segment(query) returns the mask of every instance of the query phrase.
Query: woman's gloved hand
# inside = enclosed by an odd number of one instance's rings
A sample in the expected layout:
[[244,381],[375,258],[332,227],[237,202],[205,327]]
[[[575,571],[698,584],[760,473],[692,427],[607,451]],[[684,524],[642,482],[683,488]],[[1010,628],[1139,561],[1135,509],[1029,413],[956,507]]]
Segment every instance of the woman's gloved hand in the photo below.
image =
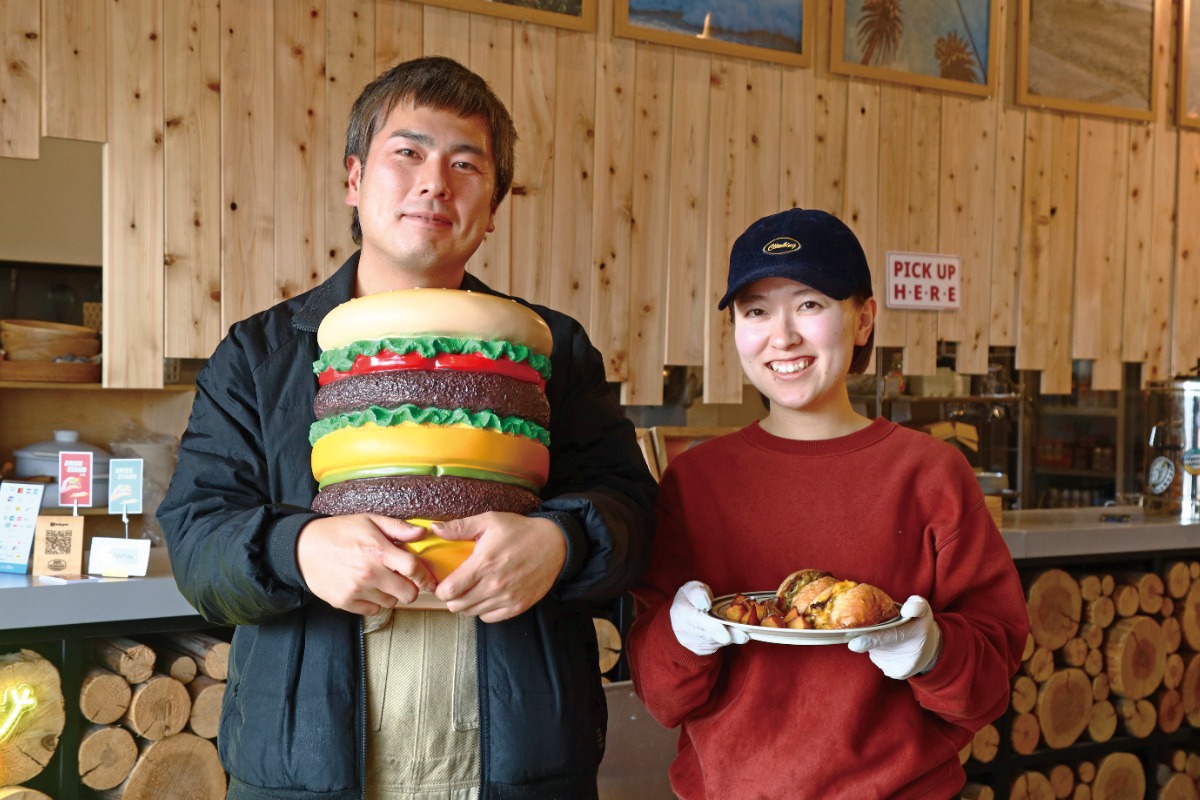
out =
[[729,628],[707,615],[712,606],[712,590],[701,581],[689,581],[677,591],[670,609],[671,626],[680,644],[697,655],[706,656],[729,644],[744,644],[750,637],[743,631]]
[[907,621],[897,626],[854,638],[847,645],[852,652],[867,652],[871,660],[887,677],[902,680],[933,669],[941,650],[942,635],[927,601],[922,597],[913,594],[903,605],[900,613]]

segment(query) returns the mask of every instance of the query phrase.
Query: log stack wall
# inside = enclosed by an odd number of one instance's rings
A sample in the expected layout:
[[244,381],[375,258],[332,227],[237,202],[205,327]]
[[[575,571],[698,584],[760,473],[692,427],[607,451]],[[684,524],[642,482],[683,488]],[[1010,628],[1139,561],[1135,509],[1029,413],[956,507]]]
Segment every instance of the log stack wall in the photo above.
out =
[[1161,800],[1200,800],[1200,732],[1190,733],[1200,728],[1200,560],[1169,559],[1149,569],[1069,569],[1050,567],[1022,574],[1031,628],[1019,668],[1011,681],[1010,707],[996,723],[985,726],[959,755],[969,776],[961,798],[980,798],[982,786],[1009,800],[1136,800],[1143,797]]

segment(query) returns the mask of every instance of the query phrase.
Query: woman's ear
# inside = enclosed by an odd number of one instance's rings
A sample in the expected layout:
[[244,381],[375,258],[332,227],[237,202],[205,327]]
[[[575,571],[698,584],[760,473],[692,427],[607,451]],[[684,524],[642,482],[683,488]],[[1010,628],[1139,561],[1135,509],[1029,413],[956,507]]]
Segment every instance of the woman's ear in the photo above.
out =
[[855,334],[855,345],[860,346],[865,345],[873,328],[877,311],[877,303],[874,297],[865,299],[858,311]]

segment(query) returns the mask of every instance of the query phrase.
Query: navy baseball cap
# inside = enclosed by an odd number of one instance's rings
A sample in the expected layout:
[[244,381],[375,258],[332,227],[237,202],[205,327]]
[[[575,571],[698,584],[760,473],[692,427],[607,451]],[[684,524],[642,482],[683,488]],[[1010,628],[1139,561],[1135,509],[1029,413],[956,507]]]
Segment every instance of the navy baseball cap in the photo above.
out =
[[856,295],[872,296],[871,275],[865,254],[855,234],[839,219],[825,211],[793,208],[757,220],[735,241],[731,252],[726,293],[719,302],[718,309],[723,310],[743,287],[758,280],[774,277],[790,279],[804,284],[836,300],[843,300]]

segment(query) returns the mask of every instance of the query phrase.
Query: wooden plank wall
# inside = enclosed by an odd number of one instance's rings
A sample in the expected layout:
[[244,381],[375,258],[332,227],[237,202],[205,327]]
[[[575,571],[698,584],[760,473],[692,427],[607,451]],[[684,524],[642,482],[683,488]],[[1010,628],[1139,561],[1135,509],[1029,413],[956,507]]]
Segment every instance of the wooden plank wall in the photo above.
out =
[[513,112],[520,135],[514,190],[471,268],[492,286],[567,310],[585,322],[627,404],[659,404],[664,364],[703,365],[705,402],[739,402],[743,384],[726,316],[717,312],[731,241],[756,217],[795,205],[827,209],[845,219],[862,238],[882,294],[884,253],[890,249],[957,253],[963,260],[963,310],[953,313],[880,311],[876,344],[904,348],[906,372],[932,374],[940,341],[957,341],[959,371],[985,373],[990,346],[1015,346],[1018,368],[1042,371],[1042,391],[1069,392],[1072,358],[1092,359],[1096,388],[1116,388],[1125,362],[1139,363],[1146,381],[1190,370],[1200,358],[1200,227],[1200,132],[1173,125],[1175,20],[1160,14],[1158,120],[1147,125],[1015,106],[1016,0],[1001,0],[1000,84],[993,98],[975,99],[835,75],[828,70],[829,0],[814,4],[815,67],[803,69],[615,38],[608,3],[602,3],[596,32],[580,33],[400,0],[0,0],[0,157],[37,158],[39,135],[106,141],[105,278],[108,351],[130,354],[107,362],[106,386],[159,386],[161,357],[206,357],[230,323],[324,280],[351,253],[342,156],[346,115],[363,84],[396,61],[424,54],[449,54],[485,75]]

